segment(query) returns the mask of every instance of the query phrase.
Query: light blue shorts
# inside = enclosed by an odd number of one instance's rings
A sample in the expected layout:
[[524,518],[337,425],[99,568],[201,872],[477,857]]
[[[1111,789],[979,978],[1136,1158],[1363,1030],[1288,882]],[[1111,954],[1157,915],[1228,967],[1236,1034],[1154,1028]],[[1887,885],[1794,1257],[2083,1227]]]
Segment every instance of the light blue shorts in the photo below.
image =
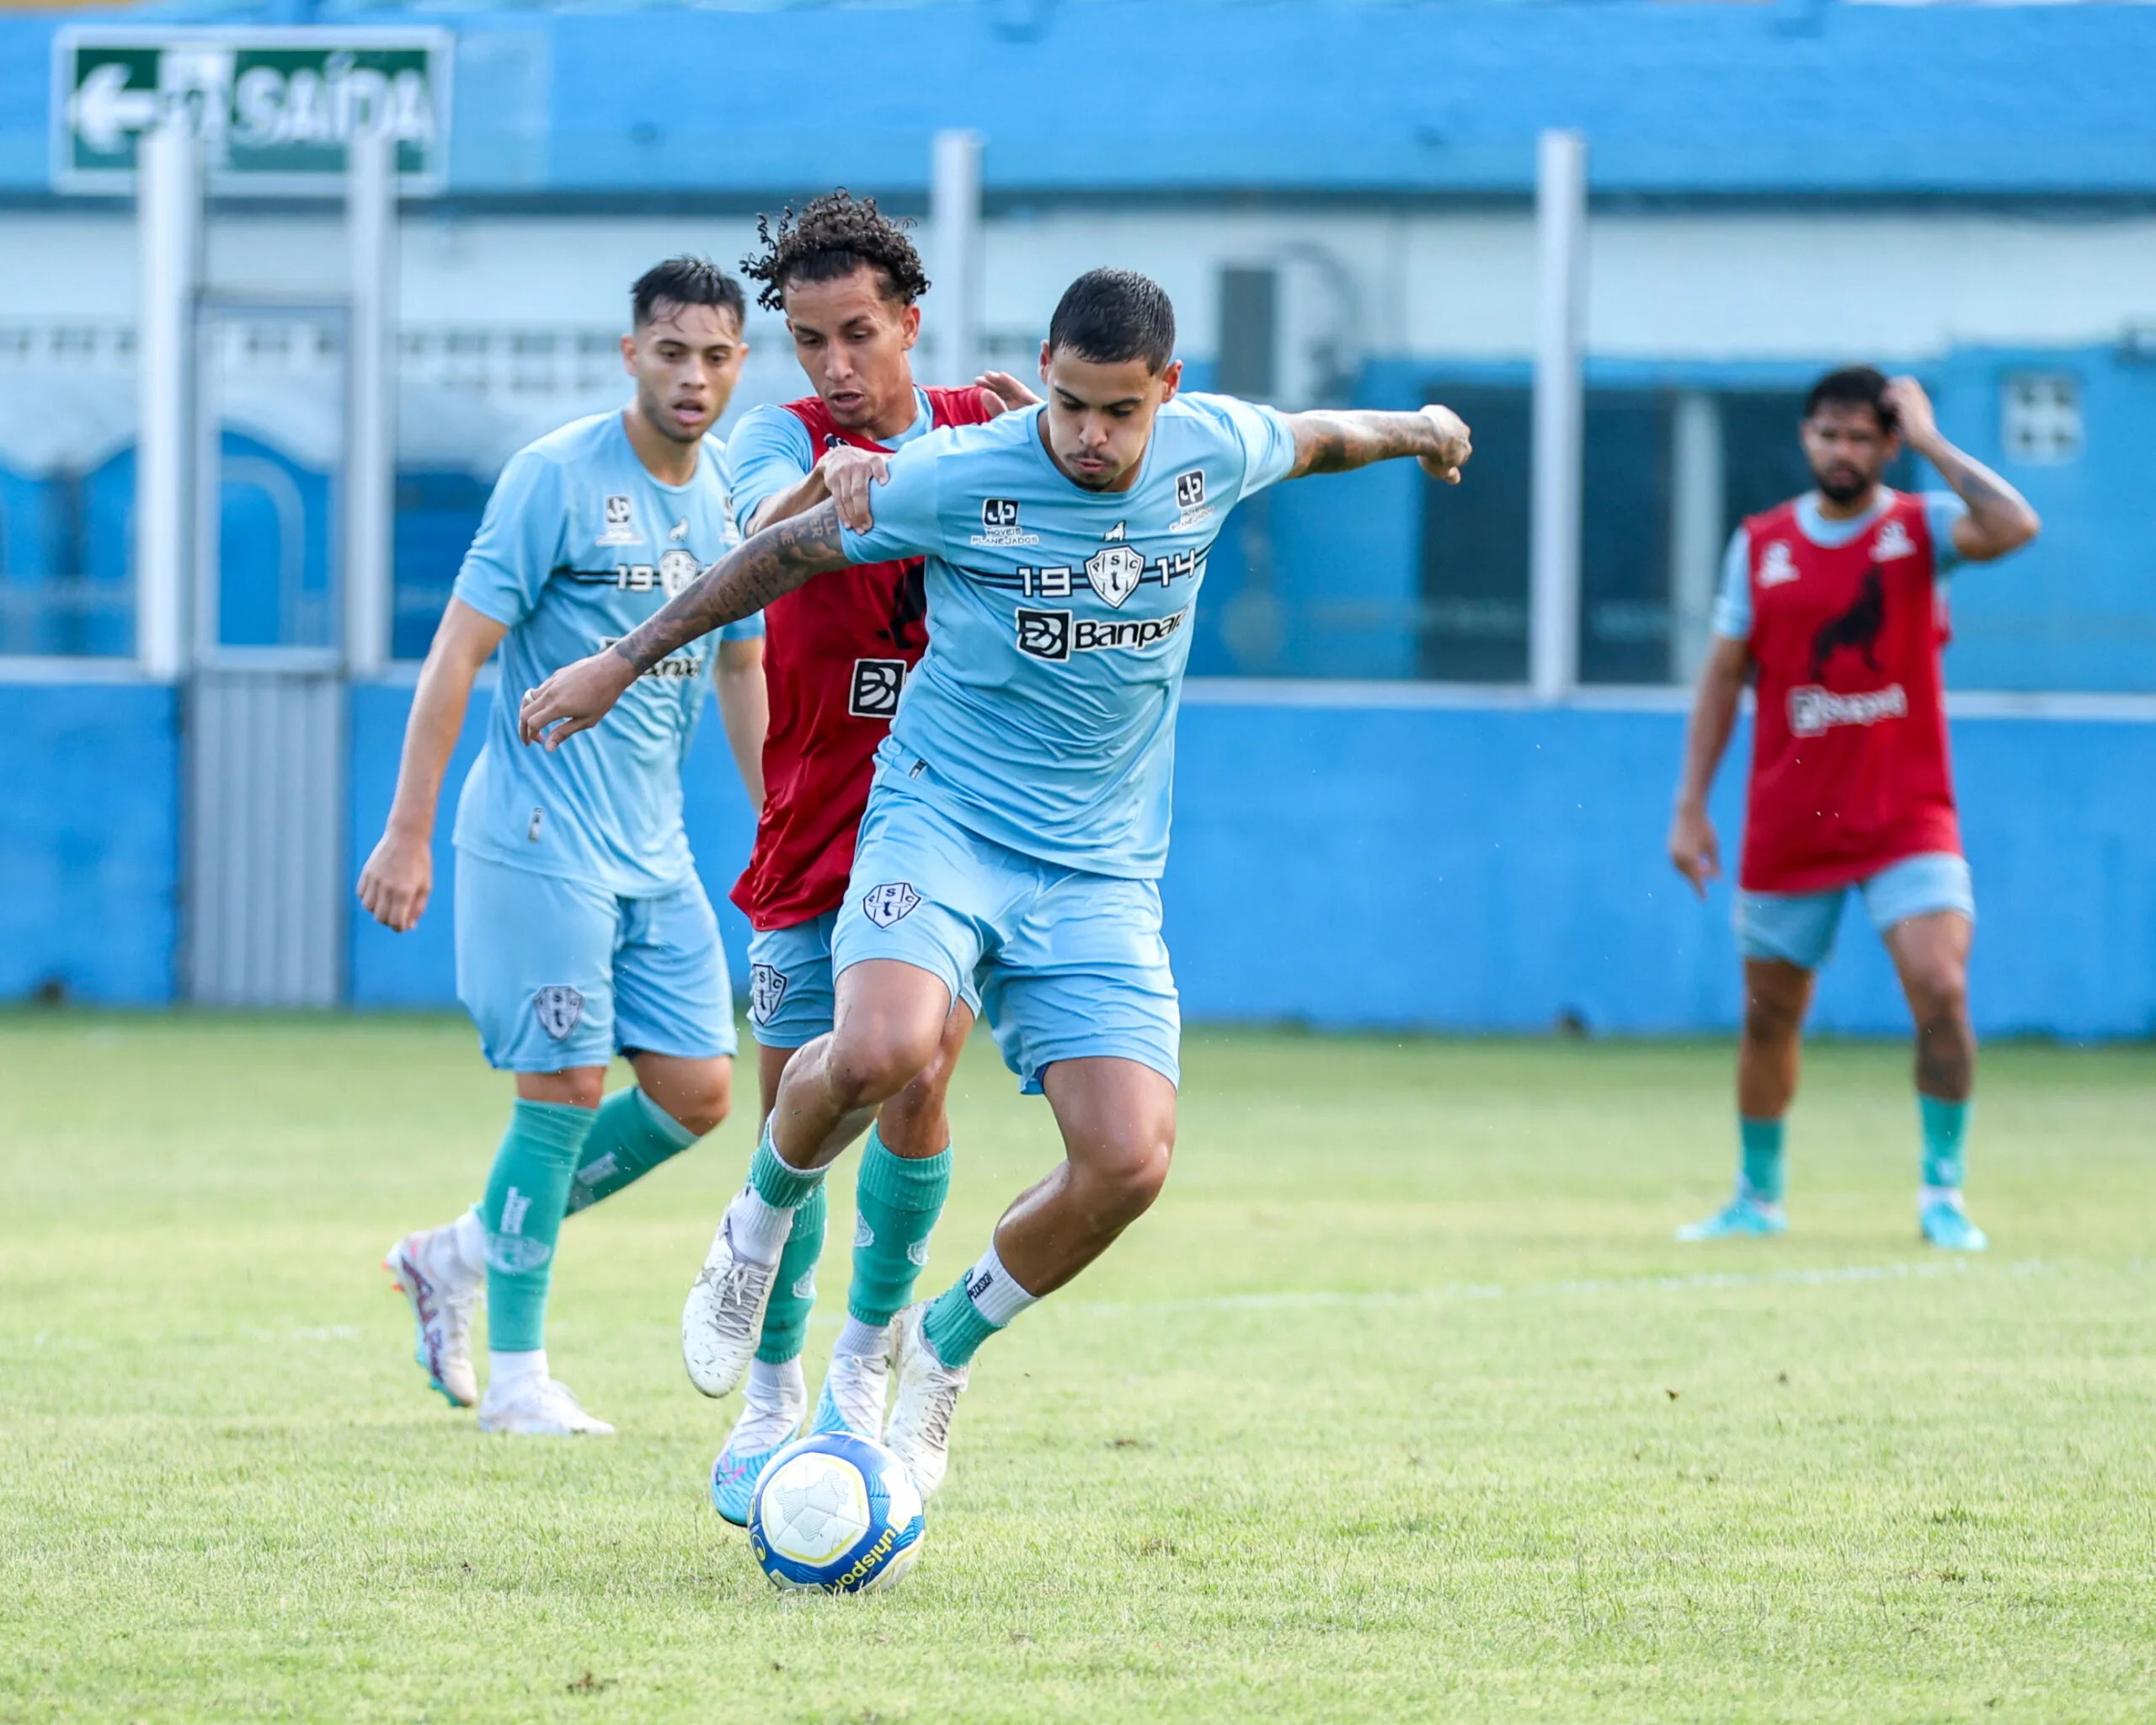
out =
[[459,852],[456,886],[455,926],[458,996],[479,1028],[486,1058],[496,1069],[538,1072],[607,1064],[619,1050],[702,1059],[734,1054],[736,1044],[730,986],[715,916],[700,882],[694,879],[661,898],[623,898],[588,884],[526,870]]
[[[1742,955],[1748,959],[1780,960],[1808,969],[1817,969],[1831,949],[1849,887],[1807,894],[1738,893],[1734,921]],[[1971,871],[1964,857],[1954,853],[1924,853],[1907,857],[1855,884],[1875,929],[1881,934],[1911,917],[1941,911],[1956,911],[1974,922],[1975,911]]]
[[894,959],[932,973],[961,999],[977,972],[980,998],[1006,1061],[1028,1093],[1038,1093],[1043,1070],[1061,1059],[1109,1056],[1136,1060],[1178,1081],[1179,1003],[1161,934],[1158,884],[1076,871],[1025,856],[973,833],[894,782],[879,777],[862,821],[847,900],[840,910],[832,945],[835,975],[867,959]]
[[[773,1049],[797,1049],[833,1028],[835,988],[831,964],[832,937],[840,913],[835,911],[782,929],[752,932],[748,948],[751,976],[749,1014],[753,1035],[760,1045]],[[973,977],[967,976],[958,996],[977,1017],[981,1001]]]

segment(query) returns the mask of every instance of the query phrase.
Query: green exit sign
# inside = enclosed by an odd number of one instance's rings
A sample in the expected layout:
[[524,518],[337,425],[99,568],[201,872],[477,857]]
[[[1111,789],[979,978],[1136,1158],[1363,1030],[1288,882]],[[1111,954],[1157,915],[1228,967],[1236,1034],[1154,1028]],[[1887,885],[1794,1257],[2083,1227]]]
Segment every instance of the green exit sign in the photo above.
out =
[[346,171],[348,140],[381,132],[393,139],[401,189],[407,195],[438,194],[446,180],[451,38],[437,29],[146,29],[105,26],[62,29],[54,38],[52,115],[54,184],[62,192],[131,193],[140,139],[163,124],[185,125],[201,142],[212,184],[221,194],[335,194]]

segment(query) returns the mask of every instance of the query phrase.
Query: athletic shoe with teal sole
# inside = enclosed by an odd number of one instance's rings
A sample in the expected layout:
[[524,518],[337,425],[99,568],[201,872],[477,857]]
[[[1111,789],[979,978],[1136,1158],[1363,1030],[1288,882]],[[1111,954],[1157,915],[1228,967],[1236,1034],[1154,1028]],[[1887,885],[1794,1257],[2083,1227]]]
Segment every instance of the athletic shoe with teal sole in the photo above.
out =
[[1979,1252],[1988,1249],[1988,1236],[1956,1204],[1936,1199],[1924,1205],[1920,1212],[1920,1230],[1923,1239],[1934,1247],[1946,1251]]
[[1784,1208],[1780,1204],[1768,1204],[1741,1193],[1724,1210],[1699,1222],[1685,1225],[1676,1231],[1676,1237],[1679,1242],[1694,1242],[1736,1237],[1770,1237],[1785,1233],[1788,1226]]
[[711,1493],[715,1510],[723,1519],[738,1527],[746,1527],[755,1488],[771,1459],[794,1439],[791,1430],[779,1443],[752,1453],[736,1453],[730,1441],[715,1460],[711,1474]]

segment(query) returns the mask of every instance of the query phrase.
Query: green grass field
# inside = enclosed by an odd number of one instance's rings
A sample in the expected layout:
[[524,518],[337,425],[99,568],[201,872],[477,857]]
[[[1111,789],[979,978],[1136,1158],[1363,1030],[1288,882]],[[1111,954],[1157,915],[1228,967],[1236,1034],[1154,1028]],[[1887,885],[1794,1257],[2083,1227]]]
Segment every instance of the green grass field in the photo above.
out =
[[[477,1191],[505,1104],[461,1022],[109,1018],[69,1014],[0,1017],[0,1719],[693,1720],[2146,1720],[2156,1712],[2155,1050],[1989,1050],[1972,1151],[1973,1207],[1996,1242],[1982,1260],[1929,1256],[1913,1239],[1914,1128],[1901,1050],[1820,1048],[1793,1128],[1793,1236],[1774,1244],[1678,1248],[1669,1231],[1721,1196],[1730,1162],[1726,1048],[1190,1036],[1177,1171],[1156,1210],[1093,1271],[983,1350],[921,1566],[888,1599],[782,1599],[707,1507],[704,1477],[734,1407],[698,1398],[677,1362],[678,1303],[750,1144],[746,1119],[565,1233],[549,1343],[555,1368],[622,1435],[568,1444],[489,1439],[421,1388],[403,1311],[376,1263],[395,1234],[451,1215]],[[970,1051],[955,1097],[959,1171],[926,1287],[971,1261],[1003,1201],[1056,1155],[1045,1108],[1021,1099],[985,1044]],[[810,1375],[836,1326],[851,1178],[839,1181]]]

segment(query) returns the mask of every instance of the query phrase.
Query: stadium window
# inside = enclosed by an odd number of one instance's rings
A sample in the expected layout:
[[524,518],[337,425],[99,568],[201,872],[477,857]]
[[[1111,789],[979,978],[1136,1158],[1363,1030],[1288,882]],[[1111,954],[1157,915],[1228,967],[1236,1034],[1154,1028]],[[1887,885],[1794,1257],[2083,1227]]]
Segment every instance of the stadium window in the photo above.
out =
[[2084,431],[2079,378],[2070,372],[2010,372],[2001,381],[2000,442],[2009,461],[2036,465],[2066,465],[2079,460],[2083,451]]
[[1531,440],[1531,393],[1527,388],[1437,383],[1425,397],[1453,406],[1475,430],[1474,484],[1452,488],[1425,482],[1416,662],[1422,678],[1449,681],[1501,683],[1524,681],[1528,667]]
[[491,489],[490,483],[461,471],[406,468],[400,468],[396,482],[393,532],[392,657],[403,660],[424,658],[465,554],[479,526]]

